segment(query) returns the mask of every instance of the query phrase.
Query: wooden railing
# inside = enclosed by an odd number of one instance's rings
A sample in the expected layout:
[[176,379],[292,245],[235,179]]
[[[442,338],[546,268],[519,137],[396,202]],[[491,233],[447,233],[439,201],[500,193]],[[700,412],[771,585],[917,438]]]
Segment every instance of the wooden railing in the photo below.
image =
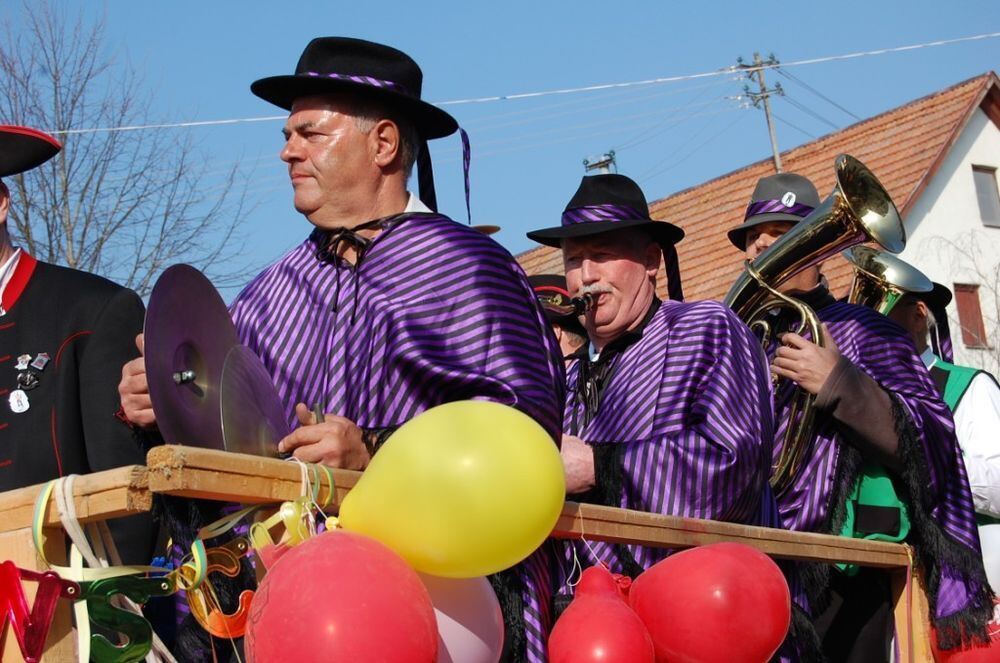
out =
[[[902,661],[917,663],[932,660],[927,623],[928,611],[925,594],[913,570],[909,549],[904,545],[659,515],[567,501],[552,534],[554,538],[622,542],[677,549],[731,540],[751,546],[775,558],[852,564],[883,569],[891,575],[895,604],[896,633]],[[74,487],[77,515],[81,521],[106,519],[150,510],[154,493],[253,504],[279,503],[299,497],[301,486],[299,466],[278,460],[182,446],[161,446],[149,451],[146,467],[125,467],[78,478]],[[0,560],[10,559],[23,568],[38,569],[41,563],[32,546],[30,530],[33,505],[42,487],[36,486],[0,494]],[[48,639],[45,661],[75,661],[68,605],[61,605]],[[65,542],[54,506],[50,505],[46,518],[48,541],[47,557],[56,564],[65,558]],[[333,470],[335,493],[332,512],[361,476],[357,471]],[[3,660],[21,660],[15,639],[8,636]],[[323,481],[318,502],[327,501],[329,487]]]

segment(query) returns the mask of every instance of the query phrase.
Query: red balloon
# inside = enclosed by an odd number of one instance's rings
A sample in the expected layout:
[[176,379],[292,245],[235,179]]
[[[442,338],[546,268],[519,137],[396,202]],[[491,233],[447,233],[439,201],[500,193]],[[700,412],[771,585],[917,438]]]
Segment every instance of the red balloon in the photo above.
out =
[[342,531],[333,531],[321,534],[289,549],[268,571],[257,591],[250,607],[245,644],[248,661],[309,663],[313,661],[378,661],[382,663],[434,663],[437,655],[438,633],[434,610],[427,591],[417,574],[397,555],[384,545],[366,536]]
[[1000,620],[995,617],[987,626],[990,642],[971,646],[941,651],[938,647],[936,630],[932,629],[931,633],[934,656],[937,663],[995,663],[1000,660]]
[[575,592],[575,597],[556,623],[550,636],[548,646],[550,663],[586,663],[590,662],[643,663],[654,663],[654,650],[649,634],[639,618],[626,602],[619,585],[607,569],[596,565],[584,571]]
[[753,548],[738,543],[719,543],[679,552],[656,564],[640,575],[632,585],[629,596],[630,603],[649,631],[655,647],[657,661],[675,663],[763,663],[769,660],[783,642],[791,620],[790,593],[782,572],[770,558]]

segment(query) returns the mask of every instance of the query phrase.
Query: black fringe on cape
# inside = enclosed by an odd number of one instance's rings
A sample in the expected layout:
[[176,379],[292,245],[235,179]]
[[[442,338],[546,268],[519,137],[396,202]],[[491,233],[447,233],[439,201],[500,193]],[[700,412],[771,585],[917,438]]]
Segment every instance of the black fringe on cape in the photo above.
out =
[[[931,516],[932,502],[925,489],[930,483],[930,476],[919,435],[904,408],[896,397],[892,396],[893,417],[899,446],[898,451],[901,468],[896,485],[910,510],[911,531],[907,542],[913,546],[918,564],[924,570],[931,613],[936,611],[942,566],[946,566],[963,578],[968,586],[977,587],[966,607],[954,614],[940,619],[932,618],[941,649],[951,649],[965,643],[988,642],[986,626],[992,616],[993,594],[988,584],[980,555],[949,537]],[[864,460],[859,450],[847,443],[841,445],[831,502],[832,506],[828,532],[840,533],[844,523],[847,499],[860,473]],[[820,614],[829,606],[832,565],[801,562],[800,574],[813,614]]]

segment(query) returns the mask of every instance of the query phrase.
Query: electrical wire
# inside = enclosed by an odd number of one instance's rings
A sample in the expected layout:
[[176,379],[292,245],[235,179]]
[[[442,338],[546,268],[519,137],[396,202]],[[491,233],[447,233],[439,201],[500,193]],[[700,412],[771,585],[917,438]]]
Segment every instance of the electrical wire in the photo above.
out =
[[[644,86],[700,79],[730,74],[735,72],[748,73],[755,71],[780,67],[786,68],[875,56],[1000,37],[1000,31],[964,37],[928,42],[917,44],[806,59],[781,63],[766,63],[756,66],[730,66],[711,71],[693,74],[670,76],[641,80],[512,94],[433,102],[436,106],[445,106],[496,102]],[[70,129],[66,130],[54,129],[46,130],[50,134],[61,135],[88,133],[130,131],[158,128],[186,128],[281,120],[285,119],[286,115],[226,119],[109,127]]]
[[784,77],[797,83],[851,117],[859,121],[863,119],[835,101],[806,83],[798,77],[788,72],[783,71],[781,68],[776,68],[777,73]]
[[827,119],[786,94],[780,97],[799,110],[828,125],[835,130],[840,128],[838,125]]

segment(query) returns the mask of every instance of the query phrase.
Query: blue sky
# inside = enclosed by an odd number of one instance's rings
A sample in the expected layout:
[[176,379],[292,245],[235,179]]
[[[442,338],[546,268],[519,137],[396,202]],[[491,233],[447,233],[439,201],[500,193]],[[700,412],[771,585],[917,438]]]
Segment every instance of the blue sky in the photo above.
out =
[[[482,2],[224,2],[107,0],[103,3],[55,1],[55,6],[106,19],[109,54],[131,60],[155,98],[150,116],[163,121],[210,120],[278,115],[282,112],[249,94],[249,83],[262,76],[290,73],[309,38],[326,35],[352,36],[389,43],[411,54],[424,69],[424,99],[437,102],[612,83],[713,71],[760,51],[786,62],[1000,31],[1000,4],[994,0],[941,1],[733,2]],[[639,181],[649,199],[660,198],[771,154],[762,111],[739,107],[743,81],[728,75],[695,80],[529,99],[445,106],[470,133],[473,149],[472,178],[473,222],[502,225],[498,240],[514,253],[530,248],[525,231],[555,223],[583,173],[582,160],[615,148],[619,171]],[[787,71],[862,119],[1000,65],[1000,38],[920,50],[791,68]],[[247,220],[247,263],[263,265],[300,241],[311,227],[291,206],[291,189],[278,155],[281,121],[266,122],[174,130],[191,132],[210,166],[204,187],[218,186],[227,168],[240,161],[257,205]],[[769,83],[780,82],[792,100],[775,99],[779,147],[787,149],[857,121],[796,81],[768,71]],[[453,137],[432,143],[440,208],[458,220],[465,220],[459,140]]]

